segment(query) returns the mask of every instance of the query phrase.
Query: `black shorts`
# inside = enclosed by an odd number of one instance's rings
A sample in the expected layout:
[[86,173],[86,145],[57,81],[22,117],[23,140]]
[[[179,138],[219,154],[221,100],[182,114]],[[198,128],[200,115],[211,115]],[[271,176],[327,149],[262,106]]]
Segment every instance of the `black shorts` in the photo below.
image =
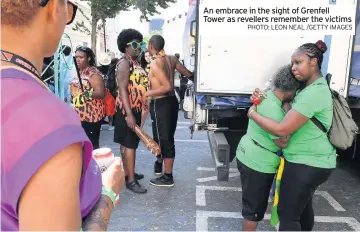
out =
[[[139,144],[140,139],[138,137],[135,132],[132,131],[127,125],[127,123],[125,119],[125,116],[123,115],[121,110],[117,110],[115,114],[113,119],[113,123],[115,128],[114,133],[114,142],[122,145],[126,147],[127,148],[133,149],[137,149]],[[133,112],[136,122],[136,123],[139,127],[141,123],[141,112]]]
[[237,167],[241,174],[242,196],[242,215],[244,219],[251,221],[257,222],[262,220],[267,209],[269,196],[272,185],[274,180],[275,174],[271,174],[263,173],[251,169],[242,163],[237,159]]
[[152,100],[150,104],[150,113],[152,121],[153,138],[155,142],[156,142],[160,145],[162,158],[175,158],[175,145],[174,136],[176,129],[178,117],[179,109],[179,104],[177,100],[176,96],[170,96],[166,97]]

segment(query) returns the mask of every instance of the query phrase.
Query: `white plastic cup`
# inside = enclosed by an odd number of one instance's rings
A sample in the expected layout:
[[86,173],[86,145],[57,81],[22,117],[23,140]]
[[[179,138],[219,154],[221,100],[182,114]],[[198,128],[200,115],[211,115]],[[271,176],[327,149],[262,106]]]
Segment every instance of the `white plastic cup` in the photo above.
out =
[[100,149],[93,150],[92,154],[94,159],[100,168],[101,172],[104,172],[112,163],[115,159],[115,157],[111,149],[109,148],[98,148]]

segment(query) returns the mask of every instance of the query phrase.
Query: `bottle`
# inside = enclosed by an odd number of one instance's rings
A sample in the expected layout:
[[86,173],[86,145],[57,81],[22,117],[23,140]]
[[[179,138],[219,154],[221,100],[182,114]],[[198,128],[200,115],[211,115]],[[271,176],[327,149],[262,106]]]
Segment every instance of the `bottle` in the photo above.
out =
[[94,159],[98,165],[102,173],[103,172],[112,164],[112,163],[115,159],[115,157],[111,149],[109,148],[100,148],[95,150],[94,150],[92,154]]
[[[271,85],[272,79],[270,79],[265,83],[264,88],[261,89],[262,92],[265,92],[270,89]],[[259,98],[251,96],[250,99],[253,104],[258,105],[262,102],[262,98]]]

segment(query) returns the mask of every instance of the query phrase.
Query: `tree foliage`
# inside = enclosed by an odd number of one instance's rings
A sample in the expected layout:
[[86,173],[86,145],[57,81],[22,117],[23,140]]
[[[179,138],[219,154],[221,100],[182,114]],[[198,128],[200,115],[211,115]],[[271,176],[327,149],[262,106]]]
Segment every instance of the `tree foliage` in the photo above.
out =
[[88,0],[88,3],[91,9],[91,20],[79,7],[79,11],[84,17],[87,22],[81,21],[76,21],[73,30],[78,31],[89,34],[91,34],[91,40],[92,48],[96,53],[96,36],[99,30],[103,29],[104,23],[107,18],[114,18],[119,12],[123,11],[127,11],[131,10],[136,9],[140,10],[142,14],[140,18],[141,21],[145,20],[148,21],[149,17],[159,13],[157,10],[158,6],[164,9],[168,7],[170,2],[175,4],[176,0]]

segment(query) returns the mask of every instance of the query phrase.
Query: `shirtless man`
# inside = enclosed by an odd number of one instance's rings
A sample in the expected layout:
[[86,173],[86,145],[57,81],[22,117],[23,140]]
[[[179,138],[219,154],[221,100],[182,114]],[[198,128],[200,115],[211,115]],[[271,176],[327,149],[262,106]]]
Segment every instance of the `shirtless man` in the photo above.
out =
[[[154,173],[161,176],[150,181],[151,184],[155,186],[170,187],[174,186],[173,176],[172,174],[175,155],[175,149],[174,136],[177,124],[179,104],[175,95],[174,84],[174,72],[177,70],[186,77],[192,77],[192,73],[183,66],[175,56],[165,55],[164,48],[165,42],[163,37],[159,35],[155,35],[151,37],[148,46],[148,50],[155,59],[151,63],[149,77],[151,87],[144,96],[151,99],[150,106],[150,113],[152,121],[153,137],[156,142],[161,146],[161,155],[157,156],[154,166]],[[164,175],[163,172],[163,162],[165,166]]]

